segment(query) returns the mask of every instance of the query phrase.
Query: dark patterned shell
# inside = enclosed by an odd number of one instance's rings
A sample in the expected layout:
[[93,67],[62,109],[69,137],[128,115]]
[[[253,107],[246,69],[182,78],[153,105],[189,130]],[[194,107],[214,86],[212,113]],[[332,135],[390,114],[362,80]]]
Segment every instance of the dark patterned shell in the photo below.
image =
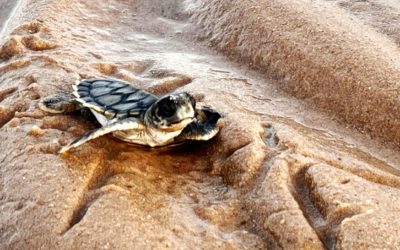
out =
[[145,91],[138,89],[127,83],[115,80],[102,80],[85,80],[76,83],[73,87],[76,100],[84,106],[103,114],[110,119],[117,117],[123,117],[130,116],[139,117],[159,98]]

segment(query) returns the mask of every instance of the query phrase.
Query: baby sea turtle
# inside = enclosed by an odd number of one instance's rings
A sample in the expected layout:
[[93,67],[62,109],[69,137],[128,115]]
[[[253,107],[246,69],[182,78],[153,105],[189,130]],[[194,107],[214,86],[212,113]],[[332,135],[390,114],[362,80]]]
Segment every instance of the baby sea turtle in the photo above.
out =
[[42,110],[52,113],[66,113],[87,107],[94,115],[102,127],[90,131],[62,148],[60,153],[65,152],[90,140],[109,133],[122,140],[129,142],[153,147],[162,146],[189,140],[199,140],[206,141],[218,134],[219,128],[216,124],[221,115],[209,108],[205,107],[196,110],[196,102],[192,95],[185,92],[169,94],[160,98],[147,92],[122,81],[100,79],[77,81],[73,86],[73,94],[76,98],[70,98],[59,96],[46,98],[38,103]]

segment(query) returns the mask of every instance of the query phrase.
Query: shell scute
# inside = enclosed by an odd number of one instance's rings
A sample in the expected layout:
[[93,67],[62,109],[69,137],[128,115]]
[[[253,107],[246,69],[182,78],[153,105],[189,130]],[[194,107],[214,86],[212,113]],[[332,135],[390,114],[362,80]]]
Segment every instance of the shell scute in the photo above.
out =
[[96,80],[98,81],[93,81],[91,85],[95,88],[104,87],[110,84],[110,82],[109,81],[101,80]]
[[[138,91],[138,92],[130,94],[128,96],[126,99],[126,101],[131,102],[135,101],[139,101],[149,97],[144,91]],[[149,99],[148,101],[150,101]]]
[[139,103],[120,103],[122,104],[118,104],[111,107],[115,110],[124,111],[130,111],[128,110],[137,108]]
[[121,96],[119,95],[104,95],[95,99],[98,103],[106,107],[112,106],[121,102]]
[[90,90],[90,95],[95,96],[93,97],[98,97],[103,95],[110,94],[112,90],[113,89],[105,87],[102,87],[98,88],[94,88]]
[[145,91],[138,89],[133,86],[121,81],[113,80],[83,80],[74,86],[75,91],[74,94],[79,102],[84,106],[97,112],[103,113],[109,118],[132,116],[139,117],[159,98]]
[[126,84],[122,82],[118,81],[116,81],[112,82],[109,86],[112,88],[120,88],[126,86]]
[[138,90],[130,86],[124,86],[126,87],[122,87],[117,89],[113,91],[113,94],[127,94],[136,93]]
[[78,91],[84,91],[89,92],[89,87],[88,86],[80,85],[78,87]]

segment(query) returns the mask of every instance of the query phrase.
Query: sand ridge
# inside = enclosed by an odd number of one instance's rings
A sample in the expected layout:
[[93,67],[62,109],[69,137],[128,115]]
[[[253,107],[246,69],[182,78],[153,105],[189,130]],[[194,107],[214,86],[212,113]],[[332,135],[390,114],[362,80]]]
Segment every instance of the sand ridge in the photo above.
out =
[[399,143],[400,110],[399,105],[400,52],[394,33],[387,35],[388,29],[392,31],[397,27],[394,21],[391,27],[387,27],[392,19],[381,20],[389,13],[393,15],[399,14],[399,8],[381,8],[374,13],[381,19],[368,19],[368,13],[362,14],[361,5],[368,5],[368,2],[358,3],[359,7],[349,8],[350,2],[341,1],[337,6],[330,1],[319,0],[315,1],[250,1],[203,1],[203,10],[195,13],[194,19],[203,30],[200,37],[206,37],[212,46],[243,63],[247,63],[269,75],[273,75],[287,92],[306,100],[311,104],[329,111],[335,116],[364,131],[384,140]]

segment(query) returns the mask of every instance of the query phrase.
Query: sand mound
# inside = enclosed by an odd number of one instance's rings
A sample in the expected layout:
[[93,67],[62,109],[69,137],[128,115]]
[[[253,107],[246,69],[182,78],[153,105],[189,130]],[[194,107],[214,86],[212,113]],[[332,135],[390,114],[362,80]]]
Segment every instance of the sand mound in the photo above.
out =
[[363,1],[355,3],[351,1],[330,1],[282,0],[276,1],[229,0],[225,1],[203,1],[202,11],[195,11],[194,19],[202,29],[200,38],[209,40],[211,45],[240,62],[248,64],[257,69],[278,80],[280,86],[288,92],[330,112],[335,116],[357,127],[362,131],[369,132],[379,138],[400,143],[400,62],[399,35],[394,31],[400,29],[399,21],[400,5],[394,2],[386,3],[379,1]]

